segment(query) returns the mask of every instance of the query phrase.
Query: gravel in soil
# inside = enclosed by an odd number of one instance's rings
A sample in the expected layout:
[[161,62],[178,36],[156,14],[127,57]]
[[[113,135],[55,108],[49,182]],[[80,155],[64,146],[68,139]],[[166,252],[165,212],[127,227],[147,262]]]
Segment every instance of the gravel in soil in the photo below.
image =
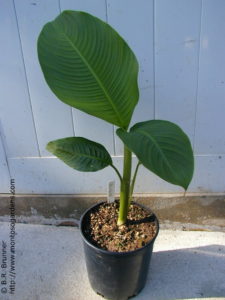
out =
[[91,241],[97,246],[102,249],[114,252],[125,252],[135,250],[144,246],[151,240],[153,239],[156,234],[157,230],[157,225],[154,214],[150,211],[139,206],[133,203],[130,206],[128,214],[127,223],[121,226],[117,226],[117,222],[119,210],[119,201],[112,203],[105,203],[99,206],[98,209],[91,213],[89,217],[88,227],[86,231],[86,235],[88,234]]

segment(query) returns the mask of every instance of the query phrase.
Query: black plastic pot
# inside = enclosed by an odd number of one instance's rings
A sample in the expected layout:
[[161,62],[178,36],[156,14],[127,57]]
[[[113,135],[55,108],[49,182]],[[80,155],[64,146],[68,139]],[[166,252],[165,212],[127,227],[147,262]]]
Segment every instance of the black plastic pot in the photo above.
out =
[[112,252],[105,250],[99,248],[84,235],[89,221],[89,214],[98,208],[103,202],[95,205],[86,211],[81,218],[80,225],[81,233],[83,240],[87,270],[90,283],[94,291],[107,299],[118,300],[124,300],[136,295],[142,290],[146,282],[150,261],[153,249],[153,245],[159,230],[158,220],[154,214],[153,217],[156,221],[158,226],[157,232],[154,238],[142,248],[133,251],[125,252]]

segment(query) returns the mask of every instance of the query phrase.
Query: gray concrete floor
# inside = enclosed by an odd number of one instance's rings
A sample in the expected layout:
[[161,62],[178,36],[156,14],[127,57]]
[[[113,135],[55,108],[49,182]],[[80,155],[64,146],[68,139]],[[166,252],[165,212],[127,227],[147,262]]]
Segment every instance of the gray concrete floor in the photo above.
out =
[[[3,286],[0,281],[0,300],[6,300],[94,300],[103,299],[92,291],[89,285],[87,277],[80,234],[78,228],[20,224],[16,224],[16,278],[15,295],[2,294],[1,290]],[[161,230],[155,244],[146,287],[135,299],[140,300],[202,299],[225,299],[225,233],[219,232],[177,231]],[[2,248],[2,240],[7,242],[8,267],[8,272],[10,266],[9,253],[9,223],[2,223],[0,225],[0,240]],[[7,286],[9,282],[9,273],[7,273]],[[2,260],[2,249],[0,253],[0,260]],[[0,266],[1,274],[3,270]]]

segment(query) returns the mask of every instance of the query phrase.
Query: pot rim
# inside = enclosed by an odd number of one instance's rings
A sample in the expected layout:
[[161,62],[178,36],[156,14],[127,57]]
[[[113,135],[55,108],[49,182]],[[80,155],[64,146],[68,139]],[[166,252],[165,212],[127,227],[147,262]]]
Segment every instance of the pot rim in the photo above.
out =
[[79,226],[80,232],[83,239],[90,247],[102,253],[103,254],[105,254],[117,256],[123,256],[135,254],[135,253],[140,251],[147,247],[151,244],[154,243],[155,240],[158,235],[159,231],[159,222],[157,217],[153,211],[147,207],[136,202],[132,202],[139,206],[148,210],[155,216],[155,218],[157,225],[157,231],[155,235],[146,245],[142,247],[131,251],[121,252],[115,252],[103,249],[100,248],[92,244],[85,236],[83,232],[82,227],[83,220],[86,214],[91,210],[97,206],[99,206],[104,203],[107,203],[107,201],[102,201],[95,204],[93,205],[87,209],[86,210],[82,215],[80,219]]

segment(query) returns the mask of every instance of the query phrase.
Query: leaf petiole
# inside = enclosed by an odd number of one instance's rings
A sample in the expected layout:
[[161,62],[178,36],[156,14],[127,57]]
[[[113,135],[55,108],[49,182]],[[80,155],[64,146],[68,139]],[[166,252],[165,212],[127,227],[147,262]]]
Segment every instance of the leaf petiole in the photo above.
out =
[[138,169],[141,164],[141,162],[139,161],[136,167],[133,177],[130,190],[130,201],[131,201],[133,194],[134,187],[135,183],[138,170]]
[[121,183],[122,183],[122,177],[120,173],[116,167],[112,164],[110,166],[114,169],[117,174],[119,178]]

